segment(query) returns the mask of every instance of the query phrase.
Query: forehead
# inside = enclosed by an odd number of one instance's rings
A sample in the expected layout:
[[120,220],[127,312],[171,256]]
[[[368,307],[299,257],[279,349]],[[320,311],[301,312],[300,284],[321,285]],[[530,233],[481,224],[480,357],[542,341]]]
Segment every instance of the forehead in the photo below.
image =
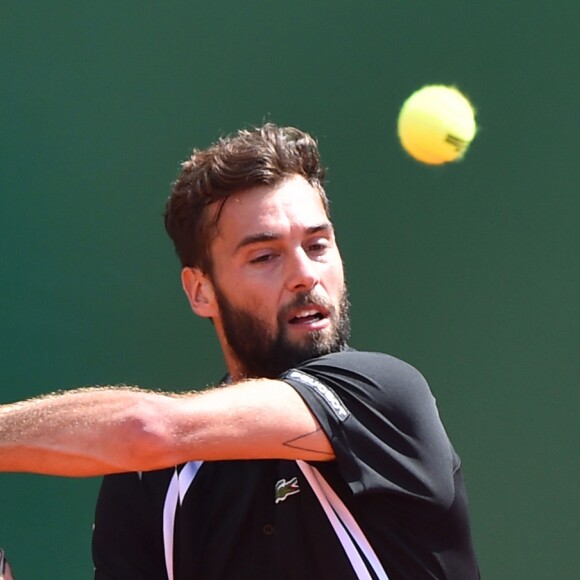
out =
[[300,231],[329,222],[319,191],[313,187],[303,177],[295,176],[273,186],[258,186],[231,196],[224,205],[217,226],[217,240],[233,242],[249,235],[269,232],[281,235]]

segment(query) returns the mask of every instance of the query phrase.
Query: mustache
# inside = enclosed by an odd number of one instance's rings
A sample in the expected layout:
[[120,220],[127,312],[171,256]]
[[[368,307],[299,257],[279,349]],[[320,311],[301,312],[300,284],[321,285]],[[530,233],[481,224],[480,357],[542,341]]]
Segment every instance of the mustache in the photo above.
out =
[[296,308],[302,308],[310,306],[319,306],[327,310],[332,318],[336,314],[336,309],[330,300],[313,292],[298,293],[295,298],[288,304],[281,309],[277,318],[281,321],[284,321],[289,313]]

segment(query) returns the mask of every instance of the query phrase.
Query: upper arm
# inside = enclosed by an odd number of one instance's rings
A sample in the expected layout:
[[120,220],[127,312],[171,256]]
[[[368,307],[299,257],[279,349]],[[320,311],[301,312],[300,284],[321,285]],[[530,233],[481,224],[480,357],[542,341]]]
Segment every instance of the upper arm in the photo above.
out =
[[165,447],[162,463],[179,463],[190,460],[279,459],[329,460],[333,458],[333,451],[327,436],[303,399],[289,384],[277,380],[255,379],[190,395],[181,395],[167,398],[164,405],[159,410],[163,428]]

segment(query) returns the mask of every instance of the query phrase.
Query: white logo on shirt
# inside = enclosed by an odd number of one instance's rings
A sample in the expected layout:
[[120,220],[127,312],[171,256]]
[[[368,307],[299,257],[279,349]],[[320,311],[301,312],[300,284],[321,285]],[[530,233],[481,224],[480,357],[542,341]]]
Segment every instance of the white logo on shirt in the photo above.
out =
[[339,419],[339,420],[343,421],[349,416],[349,412],[334,392],[325,385],[322,382],[307,374],[297,370],[292,370],[285,374],[288,378],[296,380],[305,385],[313,389],[324,398]]

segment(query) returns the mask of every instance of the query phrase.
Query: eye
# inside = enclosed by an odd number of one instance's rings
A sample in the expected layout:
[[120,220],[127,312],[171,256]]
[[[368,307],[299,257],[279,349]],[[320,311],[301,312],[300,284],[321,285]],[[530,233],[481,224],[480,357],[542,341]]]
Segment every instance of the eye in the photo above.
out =
[[273,259],[278,255],[272,252],[267,252],[269,253],[263,253],[249,260],[249,263],[254,264],[261,264],[269,262],[273,260]]
[[330,245],[329,241],[325,239],[319,239],[315,241],[308,244],[307,249],[308,254],[321,254],[327,251]]

